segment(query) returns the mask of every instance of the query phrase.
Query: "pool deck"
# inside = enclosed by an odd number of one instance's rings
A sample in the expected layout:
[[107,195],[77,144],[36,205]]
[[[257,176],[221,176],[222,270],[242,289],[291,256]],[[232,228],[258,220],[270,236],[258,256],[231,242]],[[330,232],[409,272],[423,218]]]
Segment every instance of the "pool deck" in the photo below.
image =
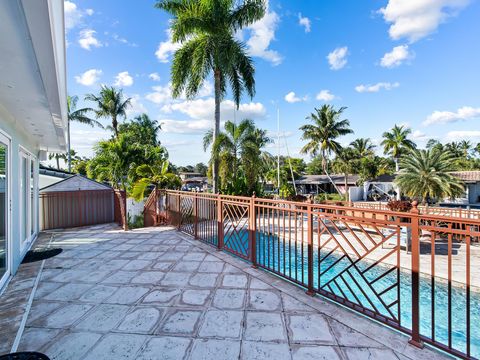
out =
[[124,232],[112,225],[107,225],[41,234],[35,248],[62,248],[63,252],[53,258],[23,265],[0,297],[0,355],[13,349],[45,352],[51,359],[270,359],[276,360],[291,359],[444,359],[448,356],[429,348],[419,349],[409,345],[405,336],[319,297],[309,297],[302,289],[233,257],[167,227],[142,229]]

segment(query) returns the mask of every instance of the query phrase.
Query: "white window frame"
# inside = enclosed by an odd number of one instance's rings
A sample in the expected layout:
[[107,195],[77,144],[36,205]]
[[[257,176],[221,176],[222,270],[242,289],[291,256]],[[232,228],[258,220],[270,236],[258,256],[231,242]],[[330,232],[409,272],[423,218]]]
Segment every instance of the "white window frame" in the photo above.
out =
[[[36,206],[36,199],[38,195],[37,190],[34,186],[33,204],[30,197],[31,181],[31,170],[32,162],[36,164],[36,158],[33,154],[23,147],[19,145],[19,155],[18,178],[21,182],[22,174],[22,160],[26,158],[27,165],[26,182],[24,191],[28,192],[25,194],[27,203],[26,216],[27,223],[25,225],[25,238],[21,239],[22,233],[22,221],[24,206],[22,199],[23,194],[20,193],[19,206],[20,213],[19,226],[20,248],[20,252],[23,256],[30,247],[37,235],[38,231],[36,218],[39,214],[35,214],[34,218],[31,217],[32,206]],[[37,173],[36,169],[34,169],[34,185]],[[31,234],[32,222],[33,220],[34,232],[35,233]]]
[[7,185],[6,192],[7,190],[6,204],[7,208],[5,209],[6,223],[6,234],[5,232],[6,240],[6,250],[7,254],[6,259],[6,270],[4,276],[0,277],[0,295],[4,287],[8,281],[11,275],[11,267],[13,262],[12,245],[12,217],[11,215],[12,207],[11,201],[12,191],[12,138],[8,134],[4,132],[0,129],[0,141],[7,146],[7,157],[6,161],[7,179]]

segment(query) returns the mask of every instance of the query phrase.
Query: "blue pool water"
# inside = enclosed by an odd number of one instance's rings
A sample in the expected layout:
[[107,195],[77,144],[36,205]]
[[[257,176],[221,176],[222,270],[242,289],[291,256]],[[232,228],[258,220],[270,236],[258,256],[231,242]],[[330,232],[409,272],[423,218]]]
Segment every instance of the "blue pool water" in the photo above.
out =
[[[378,265],[363,273],[364,279],[359,272],[367,269],[372,263],[366,259],[361,261],[341,278],[339,274],[350,264],[349,260],[336,253],[329,253],[330,249],[319,252],[314,248],[313,262],[315,290],[320,288],[355,303],[360,303],[365,308],[376,311],[387,317],[399,319],[401,326],[411,329],[411,278],[408,272],[400,271],[400,309],[395,305],[391,307],[389,312],[386,306],[398,299],[397,287],[393,288],[381,295],[381,302],[367,284],[386,272],[391,268],[387,265]],[[258,232],[256,241],[257,247],[256,256],[258,264],[275,272],[287,276],[296,281],[306,284],[308,280],[308,271],[307,246],[281,240],[276,236]],[[463,288],[454,284],[451,290],[451,338],[452,348],[466,353],[466,293]],[[436,341],[448,345],[448,287],[444,281],[436,279],[434,293],[434,336]],[[432,285],[430,277],[422,277],[420,281],[420,302],[421,334],[432,339]],[[470,300],[470,344],[472,357],[480,357],[480,294],[471,291]],[[224,246],[242,255],[247,256],[248,250],[248,232],[244,231],[239,234],[228,233],[224,234]],[[397,281],[397,274],[395,269],[371,285],[379,294]],[[212,239],[212,243],[216,243],[216,239]]]

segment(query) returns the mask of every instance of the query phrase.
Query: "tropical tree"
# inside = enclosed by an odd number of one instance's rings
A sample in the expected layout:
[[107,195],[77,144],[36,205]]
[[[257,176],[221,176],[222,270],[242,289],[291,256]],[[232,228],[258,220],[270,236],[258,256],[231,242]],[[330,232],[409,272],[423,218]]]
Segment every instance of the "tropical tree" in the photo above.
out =
[[109,87],[105,85],[102,85],[99,95],[91,94],[87,94],[84,99],[95,103],[96,108],[92,109],[97,118],[111,118],[111,126],[107,127],[113,131],[115,138],[118,138],[118,122],[119,118],[125,118],[127,109],[131,106],[131,98],[124,99],[123,90],[113,87]]
[[[215,142],[220,132],[220,104],[227,91],[227,83],[231,88],[234,102],[238,108],[243,93],[245,92],[252,98],[255,92],[254,68],[252,58],[248,56],[245,44],[239,40],[236,34],[243,28],[261,19],[265,15],[266,5],[264,0],[244,0],[238,7],[235,0],[205,0],[201,1],[183,0],[159,0],[155,6],[166,11],[172,15],[171,30],[173,42],[180,43],[181,47],[174,54],[171,71],[172,85],[172,94],[175,98],[184,94],[188,100],[197,95],[205,80],[213,73],[215,97],[215,118],[212,136]],[[214,156],[212,160],[213,174],[213,192],[218,192],[218,157]]]
[[401,159],[401,169],[396,177],[395,182],[399,187],[402,192],[410,197],[421,199],[424,203],[431,199],[441,199],[447,197],[454,198],[464,193],[464,185],[461,180],[449,173],[454,167],[454,163],[455,157],[448,151],[444,151],[434,148],[430,150],[423,150],[411,149],[405,152]]
[[118,138],[101,141],[94,146],[95,155],[88,164],[87,169],[87,173],[89,177],[94,178],[100,181],[108,181],[112,187],[126,190],[129,183],[129,172],[136,169],[135,163],[134,159],[140,157],[143,152],[140,146],[130,144],[126,136],[122,134]]
[[348,190],[348,178],[349,174],[355,173],[358,166],[358,155],[356,152],[356,150],[350,147],[342,148],[338,151],[335,159],[333,163],[333,167],[336,172],[344,174],[344,180],[345,198],[347,201],[349,200],[348,195],[349,197]]
[[151,145],[155,146],[160,145],[160,141],[158,139],[158,134],[161,129],[161,124],[159,124],[157,120],[152,120],[147,114],[143,113],[132,120],[119,124],[118,129],[119,133],[125,134],[133,139],[137,142],[146,145]]
[[136,168],[136,172],[141,178],[133,185],[132,192],[132,197],[138,201],[144,199],[146,190],[147,190],[148,186],[153,185],[158,188],[167,189],[177,189],[181,187],[181,181],[179,177],[169,171],[169,161],[163,161],[162,163],[156,164],[153,166],[144,164]]
[[[67,155],[68,171],[71,172],[71,154],[70,125],[71,122],[77,122],[88,125],[93,127],[97,126],[103,129],[103,125],[96,120],[89,118],[88,113],[92,110],[88,108],[83,108],[77,109],[78,96],[67,96],[67,117],[68,121],[67,128],[67,146],[68,144]],[[58,166],[58,160],[57,163]]]
[[462,140],[459,144],[460,149],[464,158],[468,158],[470,157],[470,153],[473,147],[472,143],[470,141],[466,140]]
[[[258,168],[261,162],[261,149],[272,140],[266,135],[266,131],[256,128],[252,120],[248,119],[244,119],[238,125],[228,120],[225,124],[225,131],[218,134],[215,141],[212,129],[206,133],[204,137],[204,146],[205,152],[211,145],[212,149],[212,162],[216,161],[219,165],[220,178],[221,180],[220,184],[222,189],[228,191],[243,192],[236,187],[246,185],[245,191],[251,193],[255,187],[259,176]],[[242,184],[238,182],[242,179],[242,175],[245,179]]]
[[349,134],[354,132],[350,128],[349,120],[345,119],[341,119],[343,113],[347,107],[342,107],[337,110],[331,105],[324,105],[319,109],[315,107],[315,112],[306,118],[314,124],[307,124],[300,127],[303,132],[302,136],[302,140],[307,140],[308,142],[301,150],[302,153],[308,153],[314,156],[320,154],[323,172],[328,175],[328,162],[329,156],[333,153],[337,154],[340,150],[341,146],[337,139],[341,136]]
[[352,148],[357,157],[362,158],[374,155],[375,147],[375,146],[371,141],[371,139],[367,138],[359,138],[350,143],[350,145]]
[[480,143],[476,143],[478,144],[476,145],[474,151],[475,149],[475,151],[480,157]]
[[384,140],[380,143],[384,148],[384,153],[391,155],[394,160],[395,164],[395,168],[398,173],[399,170],[399,160],[401,156],[409,150],[416,148],[416,144],[407,137],[411,134],[411,129],[402,125],[402,126],[395,125],[390,132],[384,132],[382,136]]
[[442,149],[443,149],[443,144],[439,141],[435,139],[429,139],[426,144],[426,148],[429,149],[437,148]]
[[60,169],[60,161],[61,159],[65,161],[67,157],[66,154],[62,153],[49,153],[48,157],[49,159],[50,160],[55,159],[56,163],[56,167],[59,171]]

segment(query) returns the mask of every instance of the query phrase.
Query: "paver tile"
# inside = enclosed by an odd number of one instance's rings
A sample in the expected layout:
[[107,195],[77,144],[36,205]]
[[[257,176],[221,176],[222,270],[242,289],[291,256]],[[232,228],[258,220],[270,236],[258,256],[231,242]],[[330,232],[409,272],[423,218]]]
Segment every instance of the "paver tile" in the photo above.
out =
[[167,315],[166,319],[160,327],[159,331],[167,333],[185,335],[193,335],[196,329],[198,321],[202,313],[201,311],[177,310]]
[[244,304],[245,292],[244,290],[230,289],[217,289],[213,299],[213,305],[218,308],[223,309],[238,309],[243,308]]
[[225,340],[205,339],[195,339],[190,355],[189,359],[196,360],[209,360],[213,359],[220,360],[230,360],[239,358],[240,350],[240,341]]
[[199,331],[199,337],[235,338],[240,338],[242,328],[243,312],[241,311],[229,311],[211,310],[206,312],[203,322]]
[[243,339],[257,341],[287,341],[287,337],[281,313],[253,312],[246,312],[246,327]]
[[177,337],[168,337],[155,337],[150,339],[143,348],[137,357],[137,360],[179,360],[184,358],[186,354],[188,348],[191,342],[191,340],[187,338]]
[[158,309],[151,307],[140,307],[135,309],[130,313],[126,316],[117,329],[122,332],[129,333],[149,333],[153,329],[160,319],[163,312]]
[[265,360],[290,360],[291,358],[289,347],[287,343],[270,343],[251,341],[244,341],[242,344],[242,351],[241,360],[256,360],[260,359]]
[[104,337],[87,355],[84,359],[87,360],[113,360],[111,359],[119,360],[136,359],[136,353],[139,351],[143,344],[147,339],[147,337],[143,335],[127,334],[109,334]]

